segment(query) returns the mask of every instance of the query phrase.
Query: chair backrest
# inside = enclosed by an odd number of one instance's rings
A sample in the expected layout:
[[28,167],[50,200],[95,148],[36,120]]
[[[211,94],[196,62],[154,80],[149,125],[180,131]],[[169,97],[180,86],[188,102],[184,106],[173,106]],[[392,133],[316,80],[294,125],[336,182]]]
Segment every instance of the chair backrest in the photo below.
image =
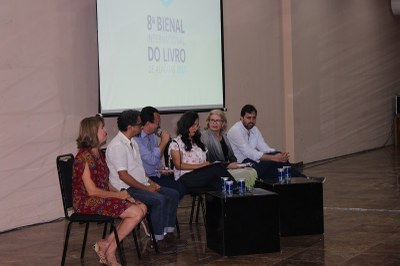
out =
[[61,193],[63,202],[64,210],[65,217],[69,218],[68,209],[72,207],[73,204],[72,199],[72,173],[74,158],[73,154],[65,154],[57,156],[56,162],[59,180]]
[[169,147],[172,142],[172,140],[170,139],[167,144],[164,150],[164,162],[166,167],[169,167],[169,169],[173,169],[174,167],[174,165],[171,157],[170,157],[168,153]]

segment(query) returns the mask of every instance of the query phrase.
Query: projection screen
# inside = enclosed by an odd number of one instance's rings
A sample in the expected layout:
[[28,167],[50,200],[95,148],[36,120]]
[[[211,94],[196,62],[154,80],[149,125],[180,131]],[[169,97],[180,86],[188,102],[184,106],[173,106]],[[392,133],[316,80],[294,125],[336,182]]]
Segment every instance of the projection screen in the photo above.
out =
[[224,76],[223,53],[222,12],[222,0],[97,0],[98,51],[99,69],[99,112],[108,115],[115,115],[126,109],[132,108],[140,110],[144,106],[150,105],[156,107],[162,112],[181,112],[187,110],[207,110],[224,107]]

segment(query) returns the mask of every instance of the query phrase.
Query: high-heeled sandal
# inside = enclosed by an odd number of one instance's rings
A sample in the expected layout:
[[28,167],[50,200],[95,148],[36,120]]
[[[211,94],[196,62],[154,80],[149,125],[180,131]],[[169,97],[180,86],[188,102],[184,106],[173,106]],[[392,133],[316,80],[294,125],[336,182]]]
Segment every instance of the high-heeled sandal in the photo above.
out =
[[110,266],[121,266],[120,262],[119,264],[118,261],[112,262],[111,262],[107,259],[106,258],[107,262],[106,264]]
[[97,242],[93,245],[93,248],[100,260],[99,261],[100,263],[110,265],[108,261],[107,260],[105,253],[101,251],[100,247]]

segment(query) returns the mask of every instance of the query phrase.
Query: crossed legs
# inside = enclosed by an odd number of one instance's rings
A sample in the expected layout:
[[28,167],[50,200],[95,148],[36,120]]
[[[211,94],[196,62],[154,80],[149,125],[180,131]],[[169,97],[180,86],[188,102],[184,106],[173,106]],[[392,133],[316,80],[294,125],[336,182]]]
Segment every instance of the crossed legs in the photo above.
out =
[[[139,204],[131,206],[124,211],[120,216],[122,220],[118,227],[117,226],[118,237],[121,242],[137,225],[144,217],[147,211],[147,207],[142,203]],[[119,265],[117,261],[115,253],[117,247],[115,239],[114,233],[110,233],[108,237],[97,242],[100,249],[98,253],[101,259],[101,262],[110,265]],[[103,262],[102,256],[106,259]]]

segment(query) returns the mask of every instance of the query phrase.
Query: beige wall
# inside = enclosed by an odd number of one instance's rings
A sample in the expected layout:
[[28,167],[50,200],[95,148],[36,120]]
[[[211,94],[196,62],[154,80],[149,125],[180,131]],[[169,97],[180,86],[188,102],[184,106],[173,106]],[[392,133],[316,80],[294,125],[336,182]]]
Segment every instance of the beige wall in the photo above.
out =
[[0,111],[0,119],[2,127],[0,142],[0,193],[1,197],[0,212],[0,231],[24,225],[46,221],[63,216],[58,179],[54,160],[58,154],[76,151],[74,140],[77,136],[79,122],[83,117],[97,112],[97,67],[95,1],[67,0],[0,0],[0,7]]
[[293,69],[295,130],[295,144],[296,158],[309,162],[375,148],[384,145],[387,139],[392,143],[391,133],[394,109],[394,96],[400,92],[400,19],[392,16],[389,7],[389,1],[363,0],[303,0],[292,2]]
[[[389,137],[393,110],[393,95],[399,92],[400,40],[400,21],[390,16],[388,1],[366,0],[224,0],[224,22],[227,114],[230,125],[238,120],[240,109],[244,103],[253,103],[259,110],[258,125],[271,146],[292,151],[292,159],[309,162],[378,147]],[[97,113],[97,60],[95,0],[0,0],[0,100],[2,132],[0,142],[0,196],[0,231],[57,218],[63,216],[55,161],[56,156],[61,153],[76,152],[75,143],[79,122],[83,117]],[[173,133],[179,115],[163,115],[163,125]],[[110,139],[116,134],[115,118],[106,118]],[[282,5],[289,9],[288,16],[282,16]],[[294,120],[289,119],[292,105]],[[203,121],[206,114],[200,114]]]

